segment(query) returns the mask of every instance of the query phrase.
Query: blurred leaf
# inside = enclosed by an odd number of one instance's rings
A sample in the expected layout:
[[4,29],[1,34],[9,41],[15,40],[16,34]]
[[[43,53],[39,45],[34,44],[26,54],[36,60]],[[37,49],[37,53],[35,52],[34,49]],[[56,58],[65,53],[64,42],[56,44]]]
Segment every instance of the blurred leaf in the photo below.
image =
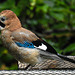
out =
[[8,69],[4,63],[0,68],[0,70],[8,70]]
[[36,12],[44,11],[43,12],[43,13],[47,13],[48,7],[48,5],[43,5],[41,6],[37,6]]
[[17,64],[12,64],[9,68],[9,70],[17,70],[18,68]]
[[60,29],[61,28],[68,29],[68,26],[66,24],[60,23],[58,24],[56,24],[51,28],[56,29]]
[[64,21],[64,15],[61,13],[56,13],[52,12],[50,13],[51,15],[52,16],[59,21]]
[[30,4],[31,6],[35,6],[36,2],[36,0],[31,0]]
[[70,44],[66,49],[65,47],[64,53],[72,51],[75,51],[75,43]]
[[6,54],[9,52],[6,50],[4,50],[3,53]]
[[0,5],[0,9],[5,9],[8,8],[6,9],[14,7],[15,3],[15,0],[10,1],[12,0],[7,0],[7,1],[1,4]]
[[14,57],[9,54],[5,54],[3,55],[2,56],[2,60],[7,63],[8,62],[10,62],[13,58]]
[[47,0],[44,0],[44,4],[45,2],[48,6],[52,7],[56,4],[54,4],[55,0],[49,0],[51,1]]

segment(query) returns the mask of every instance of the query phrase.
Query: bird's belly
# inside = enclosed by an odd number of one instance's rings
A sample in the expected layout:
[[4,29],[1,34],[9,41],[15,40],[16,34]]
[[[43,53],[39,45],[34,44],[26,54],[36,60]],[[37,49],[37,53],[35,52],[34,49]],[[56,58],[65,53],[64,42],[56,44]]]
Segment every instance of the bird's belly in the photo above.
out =
[[29,64],[34,65],[39,62],[39,55],[40,57],[38,50],[34,49],[26,48],[21,47],[18,49],[19,50],[14,53],[16,54],[11,54],[19,61],[25,63],[31,63]]

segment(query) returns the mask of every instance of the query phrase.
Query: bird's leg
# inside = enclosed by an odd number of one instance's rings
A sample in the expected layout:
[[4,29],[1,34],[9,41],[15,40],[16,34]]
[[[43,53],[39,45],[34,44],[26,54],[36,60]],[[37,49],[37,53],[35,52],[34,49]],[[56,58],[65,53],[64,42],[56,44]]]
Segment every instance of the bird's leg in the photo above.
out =
[[31,64],[30,64],[23,70],[29,70],[31,68]]

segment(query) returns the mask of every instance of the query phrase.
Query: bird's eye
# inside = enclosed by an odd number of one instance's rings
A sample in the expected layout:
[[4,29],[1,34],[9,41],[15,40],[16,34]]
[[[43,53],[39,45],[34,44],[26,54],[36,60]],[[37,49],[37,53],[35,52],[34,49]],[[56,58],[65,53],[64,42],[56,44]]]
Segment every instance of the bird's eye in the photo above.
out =
[[7,19],[4,17],[5,16],[1,17],[1,21],[5,21]]

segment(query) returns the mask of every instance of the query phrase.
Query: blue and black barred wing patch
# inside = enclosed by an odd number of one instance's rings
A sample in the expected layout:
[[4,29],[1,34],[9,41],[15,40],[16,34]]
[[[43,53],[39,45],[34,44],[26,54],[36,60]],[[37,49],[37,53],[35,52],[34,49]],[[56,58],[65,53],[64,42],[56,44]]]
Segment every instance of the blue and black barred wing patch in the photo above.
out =
[[54,48],[43,40],[37,39],[39,40],[34,41],[31,43],[30,43],[26,41],[25,40],[23,44],[19,42],[15,42],[19,47],[32,48],[36,48],[41,50],[46,51],[50,53],[57,54],[57,53]]
[[31,48],[35,48],[33,44],[34,43],[30,43],[25,41],[23,44],[19,42],[14,42],[20,47]]

